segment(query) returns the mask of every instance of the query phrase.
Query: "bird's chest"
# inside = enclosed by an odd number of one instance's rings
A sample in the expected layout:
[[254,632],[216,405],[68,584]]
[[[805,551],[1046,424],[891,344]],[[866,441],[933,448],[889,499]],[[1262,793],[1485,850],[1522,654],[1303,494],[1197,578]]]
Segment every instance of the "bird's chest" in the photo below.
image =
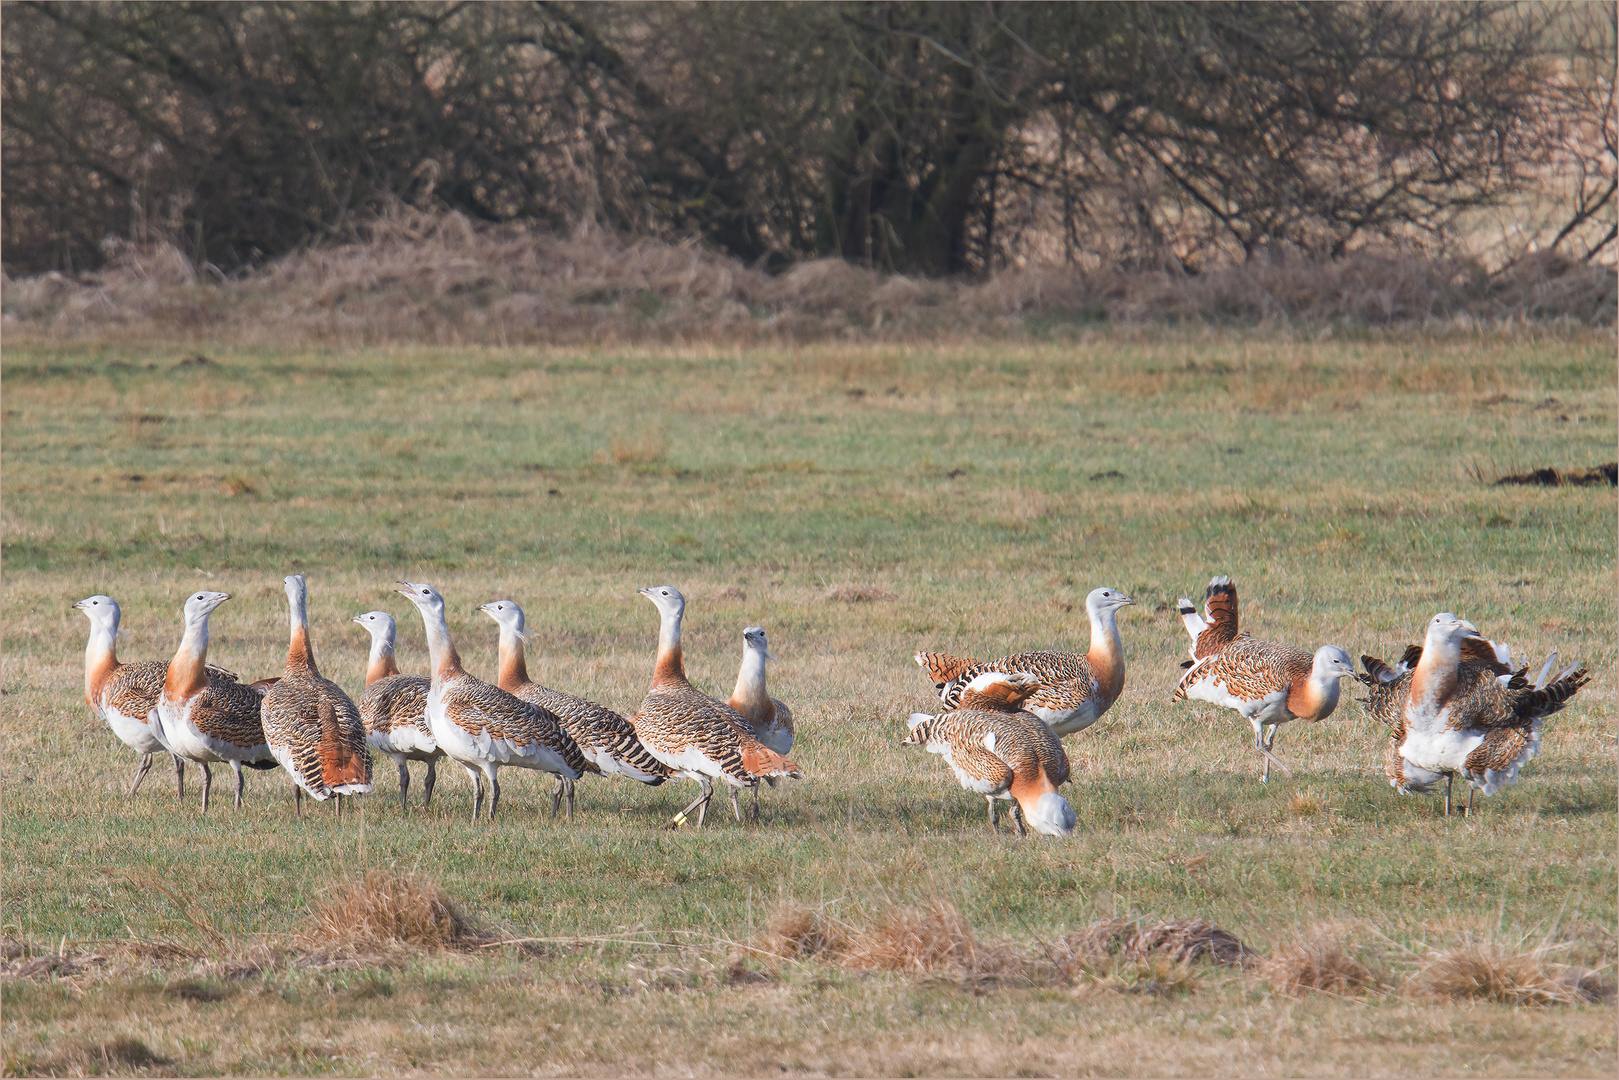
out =
[[1416,706],[1408,709],[1406,717],[1406,736],[1398,751],[1404,759],[1421,768],[1443,772],[1459,770],[1468,756],[1484,741],[1483,733],[1466,729],[1456,730],[1449,725],[1449,707],[1436,708]]

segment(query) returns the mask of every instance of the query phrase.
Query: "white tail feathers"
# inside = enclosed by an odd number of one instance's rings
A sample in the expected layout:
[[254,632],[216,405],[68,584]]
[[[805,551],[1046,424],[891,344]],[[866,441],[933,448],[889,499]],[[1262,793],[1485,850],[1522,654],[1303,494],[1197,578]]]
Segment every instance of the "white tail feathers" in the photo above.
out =
[[1183,622],[1189,634],[1194,641],[1208,628],[1208,623],[1197,614],[1195,604],[1188,598],[1183,597],[1178,600],[1178,609]]

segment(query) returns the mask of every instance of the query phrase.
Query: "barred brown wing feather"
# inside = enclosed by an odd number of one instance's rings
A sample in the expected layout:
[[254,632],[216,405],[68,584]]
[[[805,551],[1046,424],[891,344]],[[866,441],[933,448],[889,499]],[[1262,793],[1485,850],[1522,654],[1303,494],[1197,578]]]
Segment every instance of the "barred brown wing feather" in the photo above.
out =
[[103,691],[103,702],[125,716],[133,718],[144,718],[155,708],[162,694],[168,663],[148,661],[123,665],[116,670]]
[[266,733],[261,721],[261,699],[258,694],[237,681],[210,679],[209,686],[193,698],[189,719],[203,734],[241,748],[250,748],[266,743]]
[[[614,759],[652,776],[668,776],[670,771],[641,745],[633,726],[620,715],[594,702],[530,682],[517,696],[548,711],[557,717],[563,729],[580,747],[597,753],[604,752]],[[587,768],[594,773],[602,771],[597,764],[587,761]]]
[[425,710],[430,681],[420,676],[396,674],[376,680],[364,690],[358,706],[363,728],[368,733],[385,734],[399,726],[410,726],[427,731]]

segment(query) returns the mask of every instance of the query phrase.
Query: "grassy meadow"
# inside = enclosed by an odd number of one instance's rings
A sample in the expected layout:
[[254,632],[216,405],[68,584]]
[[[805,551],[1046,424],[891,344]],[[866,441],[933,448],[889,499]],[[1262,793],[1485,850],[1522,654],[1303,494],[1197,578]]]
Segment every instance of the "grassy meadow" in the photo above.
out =
[[[1605,1075],[1616,1060],[1615,499],[1612,487],[1494,487],[1495,476],[1545,465],[1586,468],[1615,458],[1616,398],[1612,331],[1299,338],[1285,332],[1086,331],[1062,342],[774,347],[344,349],[9,342],[4,363],[3,734],[4,1069],[7,1073],[278,1074],[1364,1074]],[[178,639],[180,602],[198,586],[233,593],[213,619],[210,660],[254,679],[279,672],[287,640],[282,575],[306,575],[320,667],[358,697],[368,638],[350,617],[380,607],[399,619],[401,668],[426,669],[421,619],[391,588],[402,577],[439,586],[467,667],[492,678],[496,630],[476,605],[511,597],[528,612],[532,677],[633,713],[648,682],[658,621],[637,587],[670,583],[687,593],[686,658],[694,682],[723,698],[734,681],[744,625],[764,625],[777,655],[770,691],[793,707],[803,779],[764,792],[762,822],[740,827],[717,798],[704,830],[659,831],[693,787],[582,781],[574,823],[547,818],[549,778],[506,769],[501,823],[468,822],[470,784],[446,765],[430,810],[400,811],[392,763],[378,757],[376,792],[338,820],[327,803],[296,820],[285,775],[250,772],[242,812],[223,797],[202,817],[194,767],[180,806],[164,762],[127,798],[135,758],[83,705],[84,595],[105,591],[123,605],[122,659],[168,658]],[[1330,721],[1283,728],[1275,751],[1295,772],[1261,786],[1248,726],[1204,703],[1168,703],[1187,641],[1173,604],[1219,572],[1237,579],[1245,629],[1300,645],[1396,656],[1438,610],[1453,610],[1537,661],[1550,649],[1589,665],[1593,682],[1549,724],[1542,755],[1470,820],[1390,790],[1382,774],[1383,731],[1347,693]],[[919,647],[988,656],[1026,647],[1086,648],[1085,593],[1104,584],[1137,599],[1119,618],[1129,665],[1125,695],[1096,726],[1068,740],[1078,827],[1071,839],[998,837],[940,759],[897,747],[907,714],[937,699],[910,655]],[[1376,976],[1352,993],[1290,992],[1261,965],[1119,966],[1058,979],[970,978],[946,964],[917,974],[772,952],[784,911],[871,927],[910,909],[958,913],[983,946],[1037,953],[1069,931],[1111,917],[1211,919],[1265,956],[1331,937]],[[484,948],[336,956],[311,934],[311,909],[371,869],[433,880],[485,928]],[[1592,1000],[1538,1007],[1441,990],[1433,959],[1461,947],[1594,971]],[[28,962],[51,953],[90,959],[44,971]]]

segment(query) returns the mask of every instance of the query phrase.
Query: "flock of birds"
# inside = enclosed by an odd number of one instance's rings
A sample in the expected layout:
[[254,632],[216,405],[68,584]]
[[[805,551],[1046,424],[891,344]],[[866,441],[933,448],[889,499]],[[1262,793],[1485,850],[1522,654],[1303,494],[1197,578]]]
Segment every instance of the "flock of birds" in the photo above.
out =
[[[158,753],[172,754],[182,799],[186,761],[202,766],[204,812],[209,804],[212,763],[227,763],[236,774],[235,805],[242,805],[243,769],[284,769],[293,781],[298,814],[305,792],[320,801],[371,792],[373,749],[397,765],[402,808],[408,805],[409,761],[426,762],[423,805],[430,805],[439,758],[460,764],[473,784],[472,819],[479,819],[487,790],[491,822],[498,812],[502,766],[554,774],[551,816],[565,799],[573,817],[576,782],[588,772],[654,786],[679,777],[694,780],[701,792],[667,824],[676,829],[694,816],[700,829],[717,782],[725,786],[740,823],[739,790],[753,788],[752,817],[758,819],[758,786],[803,775],[788,755],[795,739],[792,712],[766,690],[766,631],[749,626],[736,687],[726,701],[703,694],[686,678],[680,641],[686,599],[671,586],[640,589],[659,611],[660,628],[651,684],[638,712],[627,719],[601,704],[533,682],[526,671],[524,611],[514,602],[498,599],[479,608],[499,626],[498,681],[489,684],[466,671],[449,634],[443,596],[429,584],[400,582],[426,627],[431,669],[427,676],[400,673],[395,661],[396,621],[382,610],[354,616],[372,637],[364,688],[358,703],[320,673],[311,648],[303,577],[284,578],[291,621],[287,658],[281,675],[252,682],[207,663],[209,618],[230,594],[201,590],[186,599],[181,642],[172,661],[122,664],[115,651],[121,609],[108,595],[91,596],[73,605],[91,620],[84,689],[89,706],[141,760],[129,793],[134,794]],[[1272,751],[1279,724],[1327,719],[1339,704],[1341,678],[1353,677],[1367,688],[1367,710],[1389,728],[1384,771],[1401,793],[1445,792],[1445,815],[1452,811],[1451,786],[1458,774],[1469,784],[1468,814],[1476,793],[1495,794],[1539,751],[1542,727],[1589,679],[1577,664],[1554,675],[1556,652],[1530,680],[1527,666],[1514,668],[1511,651],[1449,612],[1432,617],[1423,644],[1409,646],[1397,664],[1364,655],[1360,674],[1343,648],[1326,644],[1313,653],[1239,631],[1237,590],[1229,578],[1216,576],[1207,587],[1202,617],[1188,598],[1178,603],[1192,645],[1171,700],[1196,699],[1234,710],[1252,725],[1264,782],[1272,766],[1289,771]],[[944,757],[963,789],[985,796],[991,828],[999,832],[999,803],[1008,802],[1018,830],[1065,836],[1075,828],[1075,812],[1058,791],[1071,775],[1062,737],[1092,726],[1119,699],[1126,680],[1117,613],[1135,601],[1111,588],[1098,588],[1086,600],[1092,640],[1086,654],[1038,650],[985,661],[926,651],[915,654],[947,709],[911,715],[903,742]]]

